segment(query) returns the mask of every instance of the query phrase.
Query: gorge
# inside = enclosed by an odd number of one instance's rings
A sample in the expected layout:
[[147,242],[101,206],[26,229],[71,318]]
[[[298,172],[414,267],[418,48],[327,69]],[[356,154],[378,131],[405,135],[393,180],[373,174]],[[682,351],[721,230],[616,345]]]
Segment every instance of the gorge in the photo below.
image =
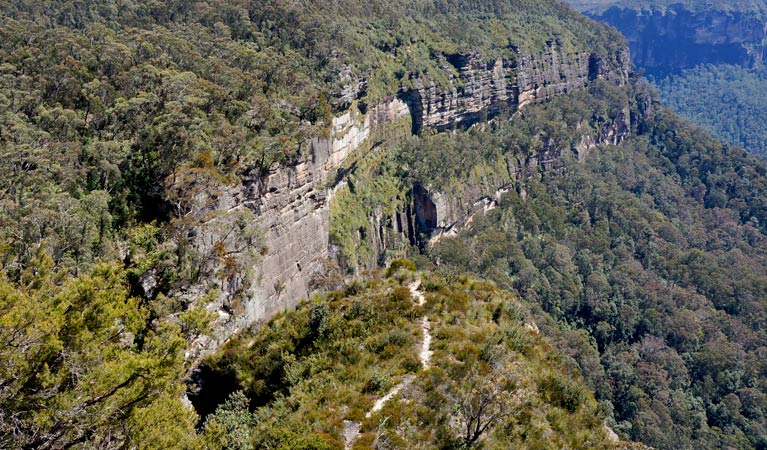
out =
[[764,19],[765,6],[758,3],[741,5],[735,2],[706,6],[690,2],[661,1],[648,3],[624,1],[607,2],[603,1],[583,1],[573,0],[571,4],[594,19],[606,22],[619,30],[627,39],[634,64],[645,69],[650,73],[661,74],[691,68],[703,64],[727,64],[752,68],[761,65],[767,51],[767,30]]
[[[662,106],[650,84],[631,68],[629,44],[618,32],[555,0],[384,0],[353,0],[49,1],[0,2],[0,341],[0,448],[314,450],[424,448],[598,449],[767,448],[767,330],[767,165],[739,148],[722,143]],[[724,49],[745,64],[758,62],[758,30],[734,10],[690,19],[678,6],[665,5],[659,12],[624,19],[641,34],[650,29],[671,36],[686,52],[636,47],[646,64],[686,63]],[[702,32],[709,23],[719,37]]]
[[[438,131],[467,127],[481,120],[489,120],[502,111],[511,114],[528,104],[547,101],[557,95],[583,88],[591,81],[604,80],[620,86],[629,82],[628,52],[624,48],[606,58],[585,52],[568,53],[552,41],[541,54],[519,53],[514,64],[504,60],[486,61],[478,54],[446,56],[445,60],[454,64],[458,75],[449,86],[441,87],[428,78],[413,79],[414,88],[366,107],[363,114],[356,102],[345,113],[333,118],[328,138],[315,138],[310,143],[304,160],[266,174],[243,177],[242,187],[229,191],[220,199],[222,208],[247,207],[254,212],[258,224],[264,231],[264,245],[268,250],[260,263],[259,279],[263,280],[253,291],[245,306],[245,313],[224,326],[238,328],[293,306],[311,294],[310,281],[320,268],[320,262],[329,257],[330,204],[337,189],[346,189],[344,175],[348,175],[349,158],[365,159],[375,148],[391,146],[387,139],[396,140],[426,128]],[[438,193],[431,194],[419,186],[413,186],[412,203],[385,225],[402,235],[403,241],[415,243],[421,234],[447,230],[468,219],[488,193],[476,190],[458,198]],[[608,142],[617,143],[632,132],[627,104],[617,120],[602,123],[596,132],[583,133],[582,142],[576,150],[584,154],[593,147]],[[542,154],[518,163],[493,190],[501,189],[527,166],[555,165],[556,152],[572,150],[556,148],[549,154]],[[370,219],[375,223],[369,232],[369,238],[378,240],[373,261],[359,261],[368,268],[387,261],[378,259],[385,253],[381,217]],[[430,207],[436,215],[427,220],[423,216]]]

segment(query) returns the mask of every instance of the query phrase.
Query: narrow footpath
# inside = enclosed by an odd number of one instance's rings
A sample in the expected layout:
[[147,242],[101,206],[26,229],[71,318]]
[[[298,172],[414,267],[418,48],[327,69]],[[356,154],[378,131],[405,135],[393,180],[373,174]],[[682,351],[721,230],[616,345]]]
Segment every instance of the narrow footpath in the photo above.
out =
[[[422,336],[421,347],[419,354],[420,361],[424,370],[429,369],[432,353],[430,347],[432,339],[430,331],[431,328],[428,316],[424,315],[421,321]],[[370,418],[372,414],[382,409],[385,404],[413,381],[414,375],[411,374],[406,376],[396,385],[389,390],[386,395],[378,399],[373,406],[366,414],[365,418]],[[346,450],[351,450],[353,443],[360,434],[360,422],[348,420],[344,420],[343,436]],[[420,290],[421,280],[417,279],[408,285],[411,295],[415,299],[417,306],[423,306],[426,301],[424,296]]]

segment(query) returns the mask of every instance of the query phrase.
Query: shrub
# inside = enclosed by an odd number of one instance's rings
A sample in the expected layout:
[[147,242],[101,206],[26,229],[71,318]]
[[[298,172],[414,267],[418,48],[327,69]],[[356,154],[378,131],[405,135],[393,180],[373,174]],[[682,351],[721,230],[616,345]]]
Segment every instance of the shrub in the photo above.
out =
[[570,412],[575,412],[586,399],[586,394],[582,386],[576,383],[575,381],[554,375],[549,375],[542,380],[539,384],[539,391],[548,403],[562,408]]
[[394,259],[391,263],[387,271],[386,277],[391,277],[395,273],[401,269],[413,272],[417,271],[416,270],[416,266],[414,262],[410,260],[402,259]]
[[374,394],[383,392],[389,388],[391,384],[389,377],[377,370],[374,370],[365,384],[363,391],[365,393],[370,393]]
[[324,303],[318,303],[312,306],[310,314],[310,321],[309,323],[312,337],[315,339],[323,338],[327,333],[328,317],[329,312],[327,303],[323,302]]

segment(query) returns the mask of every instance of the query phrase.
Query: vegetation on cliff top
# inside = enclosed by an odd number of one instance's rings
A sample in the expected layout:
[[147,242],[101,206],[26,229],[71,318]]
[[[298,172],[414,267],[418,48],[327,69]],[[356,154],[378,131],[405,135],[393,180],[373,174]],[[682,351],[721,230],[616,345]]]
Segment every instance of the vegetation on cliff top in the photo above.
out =
[[[205,363],[205,370],[233,381],[231,399],[206,418],[204,429],[208,436],[219,436],[219,448],[343,449],[345,423],[359,422],[361,431],[348,448],[482,448],[571,449],[615,448],[607,435],[598,406],[578,375],[561,362],[561,357],[529,326],[530,312],[514,296],[488,283],[465,277],[450,277],[399,270],[386,279],[377,274],[315,299],[292,312],[276,317],[261,329],[241,334]],[[433,336],[431,366],[424,370],[417,354],[423,340],[422,319],[427,314]],[[417,276],[427,303],[419,307],[407,286]],[[407,379],[398,394],[368,416],[375,401]]]
[[[766,448],[767,369],[764,365],[766,181],[764,165],[715,141],[665,111],[652,121],[642,117],[643,93],[595,82],[586,93],[574,93],[471,132],[418,137],[360,175],[358,195],[384,203],[415,181],[458,192],[464,183],[502,179],[518,183],[497,208],[456,239],[444,239],[431,252],[445,275],[423,275],[426,306],[412,306],[407,273],[355,283],[244,334],[209,360],[207,367],[239,389],[207,419],[200,435],[193,429],[197,416],[181,403],[187,344],[207,329],[208,313],[189,308],[178,289],[199,282],[216,298],[216,286],[242,286],[263,249],[249,210],[220,211],[217,207],[226,187],[300,160],[309,138],[325,134],[333,112],[349,104],[344,88],[368,102],[393,93],[419,75],[444,83],[456,72],[444,55],[465,51],[512,59],[521,51],[537,52],[550,43],[610,56],[625,45],[617,33],[583,18],[556,1],[287,2],[279,1],[41,2],[0,0],[0,329],[4,367],[0,368],[0,446],[29,448],[90,447],[182,448],[271,445],[275,448],[338,448],[344,419],[361,422],[360,444],[458,446],[475,442],[461,434],[477,393],[490,392],[503,412],[478,442],[497,447],[609,447],[601,422],[604,416],[624,435],[664,448]],[[511,173],[509,164],[542,154],[568,154],[584,130],[596,132],[625,111],[643,135],[556,173]],[[427,311],[434,325],[434,368],[421,370],[413,347],[419,338],[418,318]],[[387,387],[409,376],[414,380],[395,401],[410,400],[411,409],[388,406],[369,420],[362,415]],[[530,307],[563,356],[523,326]],[[519,297],[455,272],[473,271],[519,293]],[[348,239],[370,222],[357,217],[352,228],[337,227],[338,239]],[[350,201],[349,215],[369,214],[373,204]],[[370,247],[359,246],[354,263],[374,255]],[[578,367],[598,396],[599,406],[576,373]],[[235,302],[222,306],[237,314]]]
[[[262,327],[241,333],[205,362],[204,369],[231,384],[213,387],[234,390],[196,432],[197,415],[181,402],[186,369],[183,359],[189,340],[205,330],[208,319],[202,311],[191,311],[174,318],[152,319],[152,312],[128,295],[124,272],[114,265],[102,265],[73,281],[53,271],[51,259],[43,255],[24,276],[25,287],[15,287],[5,279],[0,282],[0,332],[7,345],[2,348],[3,366],[0,370],[0,445],[4,448],[106,448],[173,449],[216,448],[343,449],[344,419],[362,424],[354,448],[369,448],[375,441],[378,448],[564,448],[615,448],[606,433],[598,405],[575,371],[527,325],[531,315],[515,296],[475,279],[412,273],[413,263],[406,261],[393,265],[388,278],[376,273],[312,300],[294,311],[281,314]],[[418,356],[424,337],[422,317],[428,314],[432,356],[427,370]],[[403,389],[379,410],[367,416],[375,400],[406,379]],[[420,306],[407,285],[416,277],[426,302]]]
[[[443,270],[475,272],[519,293],[523,299],[540,306],[560,322],[559,326],[541,326],[545,335],[558,336],[559,350],[573,356],[599,399],[614,418],[618,433],[660,449],[691,448],[765,448],[767,393],[764,357],[767,273],[764,221],[767,168],[741,150],[724,146],[663,110],[644,135],[593,152],[586,162],[543,173],[534,172],[503,197],[498,208],[473,220],[471,228],[452,238],[442,238],[429,252]],[[568,330],[586,330],[588,338],[578,332]]]
[[613,7],[632,10],[646,11],[653,10],[663,10],[680,7],[691,12],[710,12],[718,14],[727,13],[747,13],[762,18],[767,12],[767,7],[762,0],[728,0],[713,2],[694,0],[568,0],[568,3],[580,10],[590,14],[600,14]]
[[129,296],[125,271],[115,264],[98,264],[90,273],[71,280],[67,273],[55,270],[53,260],[40,251],[34,260],[22,273],[19,284],[9,279],[6,273],[0,274],[0,361],[0,447],[10,449],[117,448],[155,449],[160,448],[194,449],[197,442],[194,428],[197,417],[181,400],[185,387],[184,353],[195,334],[205,331],[206,313],[194,309],[175,318],[152,318],[153,312],[137,298]]
[[[410,180],[406,185],[420,184],[459,205],[485,195],[491,198],[498,186],[511,187],[494,210],[473,216],[471,226],[454,237],[442,237],[417,260],[422,266],[450,274],[473,272],[519,294],[522,300],[541,307],[549,315],[537,316],[544,335],[580,369],[618,433],[660,449],[693,448],[764,448],[767,410],[766,367],[763,360],[765,336],[767,265],[764,234],[767,209],[767,166],[741,149],[725,146],[663,108],[648,116],[641,110],[654,100],[644,83],[622,88],[596,81],[585,91],[569,93],[544,104],[527,106],[510,121],[502,119],[461,133],[420,136],[389,154],[397,163],[380,164],[374,176]],[[605,133],[605,124],[622,116],[634,124],[637,135],[616,146],[604,144],[579,163],[571,150],[579,145],[584,134]]]
[[[0,238],[3,268],[17,275],[29,262],[35,246],[45,245],[57,266],[66,266],[76,273],[100,259],[116,259],[131,226],[183,218],[181,228],[160,227],[158,239],[165,244],[168,265],[176,264],[183,276],[171,277],[160,267],[162,292],[211,273],[205,262],[217,258],[211,248],[196,248],[188,223],[210,223],[209,210],[214,209],[225,187],[239,182],[239,174],[259,175],[304,158],[309,138],[326,134],[334,108],[345,108],[359,87],[363,102],[394,94],[414,76],[426,76],[444,84],[456,72],[443,55],[454,52],[479,52],[488,57],[515,57],[517,50],[536,53],[555,40],[567,49],[613,55],[624,44],[616,32],[595,24],[556,1],[507,0],[502,2],[390,2],[186,1],[130,2],[19,1],[0,1],[0,159],[9,163],[0,165]],[[242,223],[239,217],[225,217],[223,223]],[[228,241],[226,254],[239,246]],[[208,195],[178,197],[189,192]],[[351,96],[339,97],[349,87]]]
[[[197,416],[180,401],[187,370],[184,360],[190,342],[205,330],[210,317],[201,309],[190,309],[182,289],[195,284],[208,287],[189,295],[217,297],[217,286],[241,286],[263,249],[249,210],[220,211],[217,206],[225,191],[244,175],[258,177],[279,166],[299,162],[309,139],[326,133],[333,112],[347,107],[350,97],[341,96],[347,87],[368,103],[395,93],[414,76],[425,76],[444,84],[455,72],[444,54],[479,51],[488,58],[540,52],[548,42],[562,46],[566,52],[585,51],[611,56],[624,45],[615,32],[591,22],[556,1],[452,2],[341,2],[233,1],[81,2],[0,1],[0,203],[0,333],[6,343],[0,375],[0,446],[30,448],[195,448],[203,443],[192,428]],[[590,395],[584,393],[583,421],[601,438]],[[394,369],[383,363],[376,383],[409,367],[403,361]],[[568,427],[569,412],[545,419],[555,426]],[[393,335],[390,352],[413,337]],[[554,388],[570,385],[553,368]],[[571,433],[561,439],[588,439],[585,434]],[[204,439],[221,437],[208,427]],[[236,301],[222,307],[236,314]],[[234,397],[228,407],[236,409],[242,400]],[[363,78],[361,93],[353,91]]]

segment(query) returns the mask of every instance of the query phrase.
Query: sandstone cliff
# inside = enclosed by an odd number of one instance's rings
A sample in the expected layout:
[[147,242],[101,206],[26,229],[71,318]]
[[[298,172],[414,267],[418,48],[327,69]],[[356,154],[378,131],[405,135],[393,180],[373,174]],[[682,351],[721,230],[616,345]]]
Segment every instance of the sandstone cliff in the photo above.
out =
[[519,51],[515,60],[507,61],[500,59],[485,61],[480,54],[456,55],[447,55],[446,59],[459,72],[459,77],[451,80],[452,86],[446,89],[439,86],[431,79],[418,77],[413,80],[414,88],[403,93],[410,106],[414,132],[418,133],[424,128],[442,130],[453,127],[470,125],[480,120],[486,120],[503,111],[524,107],[528,103],[541,101],[583,86],[589,80],[604,78],[623,85],[628,79],[628,52],[624,49],[606,59],[586,51],[567,54],[558,41],[549,41],[543,51],[536,54],[525,51]]
[[[629,71],[628,51],[623,50],[606,58],[585,52],[568,53],[555,41],[551,41],[541,53],[518,52],[513,60],[485,60],[478,54],[444,56],[459,74],[450,79],[450,86],[441,86],[425,75],[411,80],[413,88],[401,90],[396,97],[387,98],[375,105],[359,108],[353,103],[350,109],[334,118],[328,138],[314,138],[299,163],[266,173],[249,173],[243,177],[241,186],[229,190],[221,203],[233,207],[247,207],[252,211],[263,234],[263,255],[256,268],[255,282],[237,311],[225,311],[227,292],[208,307],[219,310],[222,318],[217,337],[224,338],[239,328],[293,306],[310,295],[312,278],[321,268],[321,262],[329,257],[329,204],[335,190],[345,188],[344,172],[354,170],[354,166],[342,168],[351,159],[364,159],[368,152],[387,144],[394,136],[420,132],[427,128],[438,130],[467,126],[506,111],[512,112],[530,103],[545,101],[553,96],[583,87],[589,80],[606,79],[618,84],[627,83]],[[371,240],[378,255],[387,247],[387,236],[394,235],[415,245],[418,233],[447,231],[471,216],[472,212],[487,202],[488,193],[480,190],[464,192],[460,199],[432,193],[416,186],[414,190],[416,200],[392,217],[374,214],[370,217],[371,228],[378,231],[362,238]],[[606,139],[620,140],[630,127],[623,123],[605,125],[616,129],[599,136],[584,136],[582,152]],[[550,164],[555,155],[542,154],[530,161],[519,161],[513,172],[535,164]],[[430,201],[436,214],[433,221],[425,216],[429,214]],[[502,179],[492,190],[504,189]]]
[[653,7],[646,9],[616,5],[602,10],[585,10],[586,14],[597,20],[603,21],[613,26],[627,37],[633,61],[637,66],[660,72],[693,67],[700,64],[730,64],[752,67],[762,63],[767,51],[767,25],[762,14],[752,11],[720,10],[716,7],[697,10],[681,4],[673,4],[666,7]]
[[453,236],[470,225],[476,215],[485,213],[498,205],[504,193],[521,186],[518,182],[524,180],[530,172],[537,168],[545,171],[558,169],[564,165],[563,151],[571,151],[578,160],[582,160],[594,149],[602,145],[609,144],[617,145],[630,135],[637,128],[632,126],[628,108],[624,108],[615,119],[597,118],[595,127],[589,127],[584,123],[580,130],[581,136],[579,143],[568,150],[545,142],[544,151],[519,158],[507,159],[504,171],[479,184],[465,183],[460,191],[441,192],[419,184],[414,185],[412,198],[417,232],[428,237],[430,244],[445,236]]

